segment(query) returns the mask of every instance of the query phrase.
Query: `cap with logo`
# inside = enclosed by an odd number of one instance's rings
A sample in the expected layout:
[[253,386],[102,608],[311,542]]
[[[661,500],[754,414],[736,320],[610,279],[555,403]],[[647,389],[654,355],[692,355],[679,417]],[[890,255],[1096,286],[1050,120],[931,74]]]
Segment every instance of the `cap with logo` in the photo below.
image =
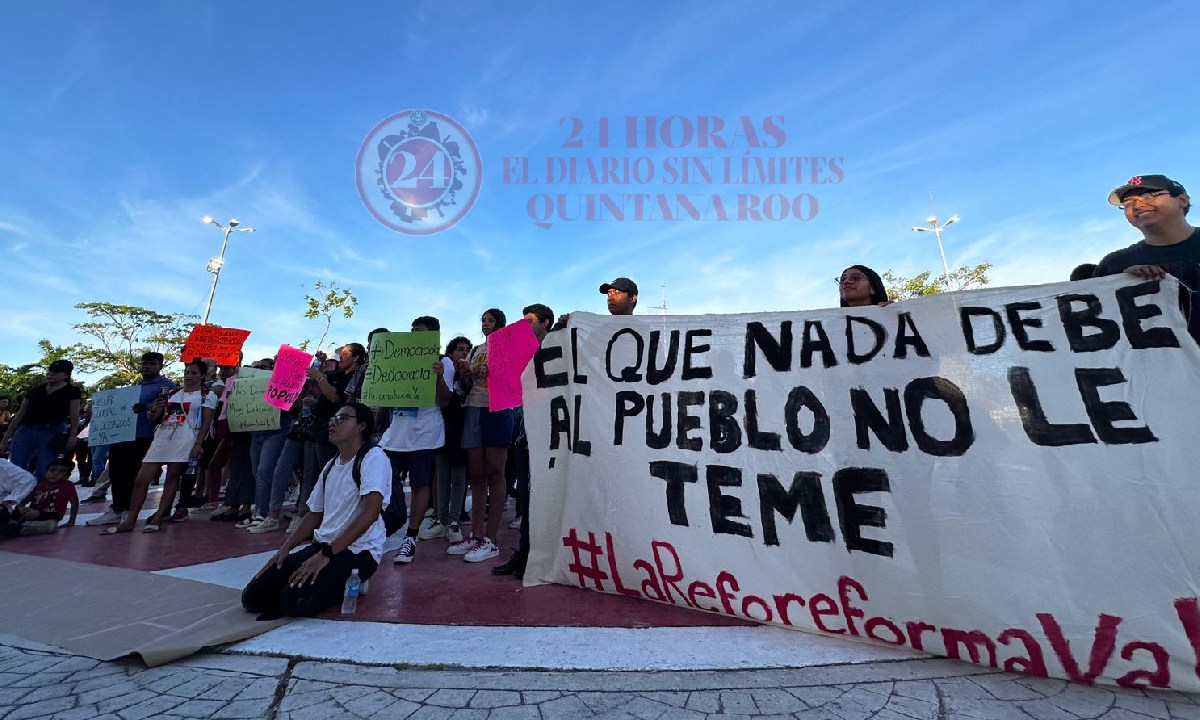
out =
[[1108,203],[1119,207],[1124,201],[1126,195],[1135,190],[1154,191],[1167,190],[1173,197],[1187,192],[1181,184],[1161,174],[1152,174],[1150,175],[1139,175],[1131,178],[1124,184],[1112,191],[1108,196]]
[[599,288],[599,293],[606,294],[611,288],[631,295],[638,295],[638,288],[636,283],[630,279],[625,277],[619,277],[610,282],[602,284]]

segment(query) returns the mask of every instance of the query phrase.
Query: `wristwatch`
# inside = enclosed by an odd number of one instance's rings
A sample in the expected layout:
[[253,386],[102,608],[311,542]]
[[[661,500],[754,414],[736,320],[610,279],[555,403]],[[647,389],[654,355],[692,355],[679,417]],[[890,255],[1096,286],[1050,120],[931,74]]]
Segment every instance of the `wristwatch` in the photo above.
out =
[[331,559],[335,556],[331,544],[327,543],[320,543],[320,553],[327,558]]

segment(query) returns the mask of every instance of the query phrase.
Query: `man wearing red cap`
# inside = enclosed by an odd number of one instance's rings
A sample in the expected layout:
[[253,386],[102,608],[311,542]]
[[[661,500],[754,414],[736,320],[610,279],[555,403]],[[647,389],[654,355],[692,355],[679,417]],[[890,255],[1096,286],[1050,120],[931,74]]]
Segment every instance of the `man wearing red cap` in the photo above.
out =
[[[1190,207],[1190,198],[1181,184],[1162,175],[1139,175],[1109,193],[1108,199],[1110,203],[1121,208],[1127,221],[1142,232],[1143,240],[1106,255],[1097,266],[1095,276],[1107,276],[1125,272],[1147,280],[1161,279],[1170,273],[1193,293],[1193,308],[1200,285],[1200,231],[1185,220]],[[1200,313],[1193,313],[1189,326],[1193,336],[1200,337]]]

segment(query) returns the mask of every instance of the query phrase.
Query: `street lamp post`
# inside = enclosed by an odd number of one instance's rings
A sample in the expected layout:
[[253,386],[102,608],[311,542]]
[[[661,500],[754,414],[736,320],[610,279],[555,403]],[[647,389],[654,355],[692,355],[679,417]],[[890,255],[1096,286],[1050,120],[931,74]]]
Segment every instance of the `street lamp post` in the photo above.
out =
[[915,226],[910,229],[916,232],[934,232],[943,265],[946,291],[950,291],[951,279],[941,238],[941,233],[946,227],[959,221],[960,217],[957,215],[953,215],[943,223],[939,225],[934,204],[934,200],[933,191],[930,189],[931,209],[934,212],[925,220],[931,227]]
[[214,275],[203,316],[202,323],[207,325],[219,278],[220,272],[224,264],[224,258],[230,234],[235,231],[240,232],[254,232],[254,228],[238,228],[240,221],[236,219],[230,219],[227,226],[222,225],[209,216],[202,217],[203,222],[215,226],[223,231],[224,237],[219,255],[209,260],[206,270]]

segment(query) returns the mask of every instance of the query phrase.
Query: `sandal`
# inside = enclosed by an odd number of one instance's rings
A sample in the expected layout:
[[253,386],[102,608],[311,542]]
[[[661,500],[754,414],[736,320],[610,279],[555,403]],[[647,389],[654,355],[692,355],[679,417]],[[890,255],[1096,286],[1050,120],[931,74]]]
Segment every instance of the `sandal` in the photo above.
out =
[[152,523],[147,523],[143,529],[142,532],[147,534],[152,533],[156,533],[160,531],[160,525]]
[[102,530],[100,534],[106,536],[127,533],[132,531],[129,529],[123,529],[118,526],[111,526]]

